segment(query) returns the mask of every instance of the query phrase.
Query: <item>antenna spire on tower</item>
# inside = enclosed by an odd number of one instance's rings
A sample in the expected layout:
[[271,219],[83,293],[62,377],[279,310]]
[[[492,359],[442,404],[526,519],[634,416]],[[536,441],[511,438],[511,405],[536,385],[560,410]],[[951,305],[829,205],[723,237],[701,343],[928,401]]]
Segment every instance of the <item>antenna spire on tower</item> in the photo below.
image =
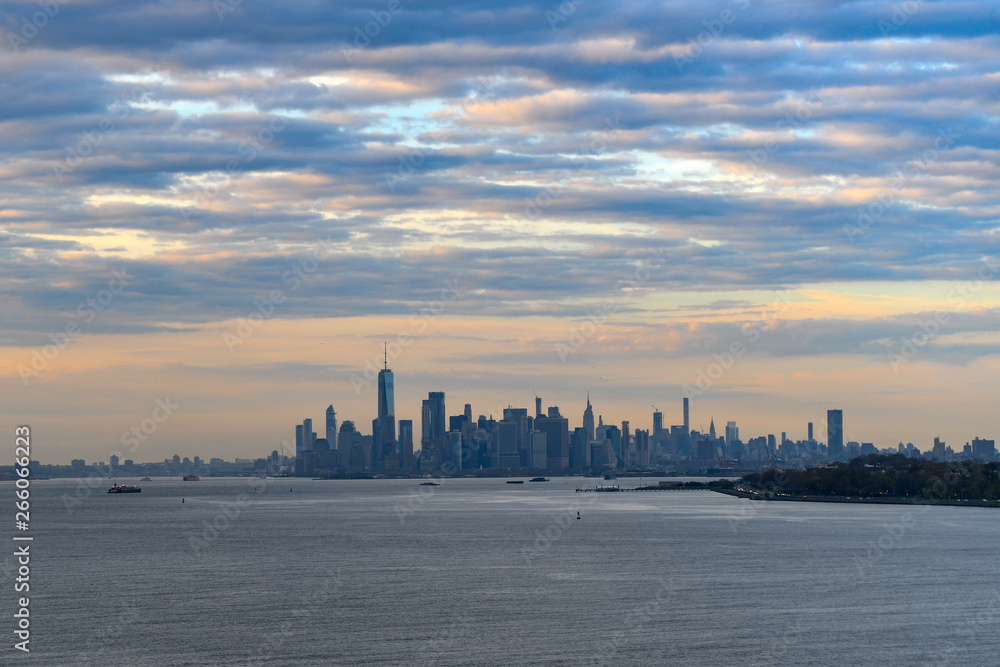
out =
[[384,342],[384,370],[388,370],[387,367],[387,344],[388,343]]

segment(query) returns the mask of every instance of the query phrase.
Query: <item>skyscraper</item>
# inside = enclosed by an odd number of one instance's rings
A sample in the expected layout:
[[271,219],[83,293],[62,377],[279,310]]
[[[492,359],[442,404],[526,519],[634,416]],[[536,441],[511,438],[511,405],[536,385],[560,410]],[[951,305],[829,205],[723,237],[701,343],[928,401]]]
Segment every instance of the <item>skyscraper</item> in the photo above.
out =
[[631,436],[630,427],[630,422],[627,420],[623,420],[621,427],[621,448],[622,458],[626,467],[629,465],[628,455]]
[[428,398],[422,401],[422,426],[421,441],[422,445],[443,437],[446,431],[445,402],[445,392],[428,392]]
[[587,404],[583,416],[583,428],[585,428],[589,439],[588,442],[593,441],[595,436],[595,426],[593,410],[589,398],[589,391],[587,397]]
[[567,468],[569,464],[569,440],[568,419],[560,415],[557,407],[551,407],[548,416],[537,417],[534,422],[535,429],[545,434],[546,442],[546,467],[550,470],[561,470]]
[[657,434],[663,431],[663,412],[654,409],[653,416],[653,433]]
[[494,459],[494,465],[499,468],[511,469],[520,467],[521,461],[518,449],[518,423],[512,420],[504,420],[496,423],[492,434]]
[[314,443],[316,439],[316,435],[313,430],[311,417],[303,420],[303,451],[312,451]]
[[336,450],[337,425],[336,416],[333,406],[329,405],[326,411],[326,438],[328,441],[332,450]]
[[827,416],[828,422],[828,458],[831,460],[838,460],[843,456],[844,448],[843,417],[842,410],[828,410]]
[[536,395],[535,399],[536,413],[536,417],[544,417],[542,410],[542,399]]
[[606,437],[611,443],[611,447],[614,458],[613,465],[616,467],[623,467],[624,461],[622,453],[622,434],[620,429],[614,425],[608,425],[606,428]]
[[726,427],[725,440],[727,446],[732,446],[739,438],[739,430],[735,421],[729,421]]
[[413,424],[412,420],[399,420],[399,428],[400,454],[401,456],[400,467],[405,469],[410,466],[413,456]]
[[516,408],[508,407],[503,410],[503,419],[513,421],[518,424],[517,437],[517,443],[519,455],[521,459],[520,464],[523,467],[528,467],[530,458],[530,435],[531,427],[528,425],[531,420],[527,413],[529,411],[525,408]]
[[589,443],[594,439],[585,427],[576,427],[571,436],[569,452],[569,468],[581,468],[587,465],[587,452]]
[[683,426],[684,434],[686,435],[690,434],[689,409],[689,398],[685,397],[683,400]]
[[295,475],[304,475],[304,465],[305,443],[304,429],[302,423],[295,426],[295,441],[296,445],[295,456]]
[[395,448],[394,385],[392,372],[387,366],[387,351],[383,369],[378,372],[378,404],[377,431],[373,434],[375,438],[375,453],[379,461],[383,461],[386,451]]

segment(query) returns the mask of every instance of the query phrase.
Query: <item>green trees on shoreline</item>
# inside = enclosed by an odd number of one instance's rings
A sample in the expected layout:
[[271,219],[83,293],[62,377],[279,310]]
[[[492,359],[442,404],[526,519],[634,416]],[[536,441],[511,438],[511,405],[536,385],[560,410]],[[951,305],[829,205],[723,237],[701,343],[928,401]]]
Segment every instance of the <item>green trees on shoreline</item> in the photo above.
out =
[[1000,464],[969,461],[945,462],[914,459],[899,455],[879,455],[873,454],[856,458],[846,463],[838,462],[805,470],[770,470],[745,476],[740,482],[748,486],[795,495],[878,498],[975,499],[1000,500]]

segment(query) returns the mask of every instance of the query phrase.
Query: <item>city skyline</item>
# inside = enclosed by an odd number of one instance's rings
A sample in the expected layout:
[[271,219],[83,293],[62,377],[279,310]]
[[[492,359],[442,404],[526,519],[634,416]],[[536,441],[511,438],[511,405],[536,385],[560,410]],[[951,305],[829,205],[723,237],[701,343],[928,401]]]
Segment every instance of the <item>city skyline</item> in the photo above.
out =
[[[798,467],[835,460],[843,461],[868,453],[898,452],[910,456],[925,456],[936,460],[972,458],[989,461],[996,459],[995,439],[976,437],[957,448],[934,436],[932,448],[899,442],[896,449],[848,439],[845,435],[843,409],[827,409],[825,428],[815,429],[812,421],[807,424],[806,438],[789,437],[788,432],[757,434],[741,439],[737,421],[728,420],[723,436],[717,435],[713,416],[707,430],[689,428],[689,397],[681,400],[681,424],[663,422],[663,412],[652,404],[652,429],[631,429],[628,419],[621,422],[621,429],[599,416],[596,433],[589,391],[579,427],[557,406],[542,407],[543,398],[535,394],[534,427],[529,409],[512,406],[502,407],[502,418],[479,414],[477,426],[466,432],[464,424],[475,425],[471,404],[466,403],[461,413],[446,418],[446,393],[431,391],[422,402],[422,429],[418,440],[414,434],[412,420],[399,419],[399,438],[380,445],[383,418],[373,419],[371,436],[358,431],[352,419],[344,420],[339,436],[350,438],[339,447],[334,406],[327,406],[324,435],[314,431],[311,417],[296,425],[293,450],[287,440],[265,457],[237,458],[235,466],[219,457],[211,457],[212,469],[233,473],[253,471],[245,465],[267,459],[266,470],[300,476],[316,475],[320,447],[324,453],[338,452],[335,467],[342,473],[420,473],[494,468],[547,470],[554,472],[604,465],[613,468],[671,470],[678,464],[682,470],[734,467],[738,470],[753,470],[779,465]],[[453,468],[434,451],[451,439],[455,457],[468,456],[471,438],[480,439],[487,457],[478,463],[457,459]],[[144,471],[162,474],[157,461],[123,460],[118,453],[110,455],[110,469],[103,460],[90,463],[106,473],[141,466]],[[206,472],[208,460],[196,455],[192,459],[175,454],[161,463],[175,473]],[[591,461],[591,448],[607,438],[608,456],[603,463]],[[538,461],[527,463],[533,448],[530,437],[542,437]],[[87,460],[73,459],[72,470],[82,472]],[[561,460],[558,445],[553,449],[552,439],[558,440],[563,437]],[[387,404],[380,388],[379,411]],[[756,459],[745,459],[748,446]],[[664,444],[674,453],[665,458]],[[315,451],[318,459],[306,460]],[[352,454],[350,448],[362,448]]]
[[[613,411],[602,410],[603,396],[597,398],[601,403],[593,404],[598,392],[583,391],[581,407],[565,400],[551,400],[535,391],[530,392],[531,400],[478,403],[461,399],[461,390],[451,389],[453,399],[472,406],[473,418],[483,415],[500,421],[506,407],[527,408],[531,414],[540,399],[543,411],[557,406],[572,427],[586,427],[586,410],[591,407],[593,418],[608,424],[620,424],[627,420],[635,428],[655,431],[658,416],[666,430],[675,425],[706,434],[715,419],[722,425],[736,421],[738,431],[753,437],[785,432],[790,440],[809,440],[810,425],[815,428],[818,440],[826,443],[831,410],[842,414],[844,410],[818,405],[815,412],[734,414],[718,401],[705,401],[706,393],[696,397],[677,397],[672,401],[656,400],[660,407],[647,401],[643,410],[620,401],[612,401]],[[215,445],[207,445],[204,440],[192,442],[183,450],[163,436],[159,444],[153,444],[161,428],[158,422],[147,437],[142,426],[156,421],[156,406],[150,414],[120,433],[117,442],[85,452],[67,453],[68,458],[84,457],[89,461],[107,460],[111,455],[152,462],[175,455],[241,459],[262,457],[275,448],[294,457],[297,447],[295,438],[272,422],[280,416],[264,415],[268,430],[278,435],[270,443],[261,436],[243,445],[224,440]],[[322,410],[319,399],[313,408],[297,410],[292,422],[304,428],[307,423],[317,438],[325,437],[335,449],[337,443],[329,438],[328,426],[350,420],[359,433],[374,436],[383,402],[377,381],[360,393],[361,399],[352,401],[349,394],[340,395],[338,402]],[[947,436],[939,429],[921,434],[916,438],[879,439],[867,436],[868,429],[854,425],[855,406],[849,401],[837,405],[853,405],[847,410],[853,416],[842,434],[843,441],[874,442],[880,449],[911,443],[922,451],[930,451],[936,439],[961,446],[977,437],[990,438],[996,431],[988,430],[972,432],[968,428]],[[412,406],[427,403],[427,391],[423,391],[424,397],[410,400],[410,396],[422,392],[405,381],[398,415],[388,414],[394,418],[390,428],[392,439],[400,419],[420,425],[420,432],[415,434],[414,447],[419,450],[424,429],[421,408]],[[386,356],[376,378],[389,384],[388,405],[395,405],[396,384]],[[460,414],[446,403],[441,418],[442,433],[447,432],[449,415]],[[62,464],[68,460],[39,455],[42,463]],[[687,385],[689,393],[698,394],[697,386]],[[137,452],[149,452],[149,459],[136,456]],[[365,397],[376,403],[376,407],[366,406]],[[430,391],[431,396],[450,393],[446,391]],[[694,418],[689,418],[689,405],[693,406]],[[307,450],[315,443],[303,440]]]

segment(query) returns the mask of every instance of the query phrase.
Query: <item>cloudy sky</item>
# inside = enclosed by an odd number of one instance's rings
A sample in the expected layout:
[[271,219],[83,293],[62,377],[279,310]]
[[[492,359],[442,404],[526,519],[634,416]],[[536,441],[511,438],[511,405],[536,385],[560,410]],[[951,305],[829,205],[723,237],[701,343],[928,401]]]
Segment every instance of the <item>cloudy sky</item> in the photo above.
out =
[[[36,457],[46,463],[105,460],[115,451],[141,462],[179,454],[255,458],[276,448],[305,416],[319,422],[328,403],[369,433],[377,402],[371,373],[388,341],[399,418],[419,419],[420,400],[429,390],[445,390],[449,415],[471,402],[475,415],[533,403],[533,391],[579,424],[588,389],[598,414],[648,429],[654,404],[678,424],[682,395],[692,395],[692,426],[736,420],[744,437],[772,433],[804,438],[807,421],[824,422],[827,408],[843,408],[847,438],[887,446],[910,441],[925,450],[937,434],[957,449],[974,436],[1000,437],[996,408],[1000,317],[1000,198],[1000,15],[994,2],[873,1],[455,2],[408,0],[341,2],[48,0],[5,3],[0,11],[0,345],[3,430],[25,422],[33,427]],[[120,436],[154,415],[165,419],[130,451]]]

